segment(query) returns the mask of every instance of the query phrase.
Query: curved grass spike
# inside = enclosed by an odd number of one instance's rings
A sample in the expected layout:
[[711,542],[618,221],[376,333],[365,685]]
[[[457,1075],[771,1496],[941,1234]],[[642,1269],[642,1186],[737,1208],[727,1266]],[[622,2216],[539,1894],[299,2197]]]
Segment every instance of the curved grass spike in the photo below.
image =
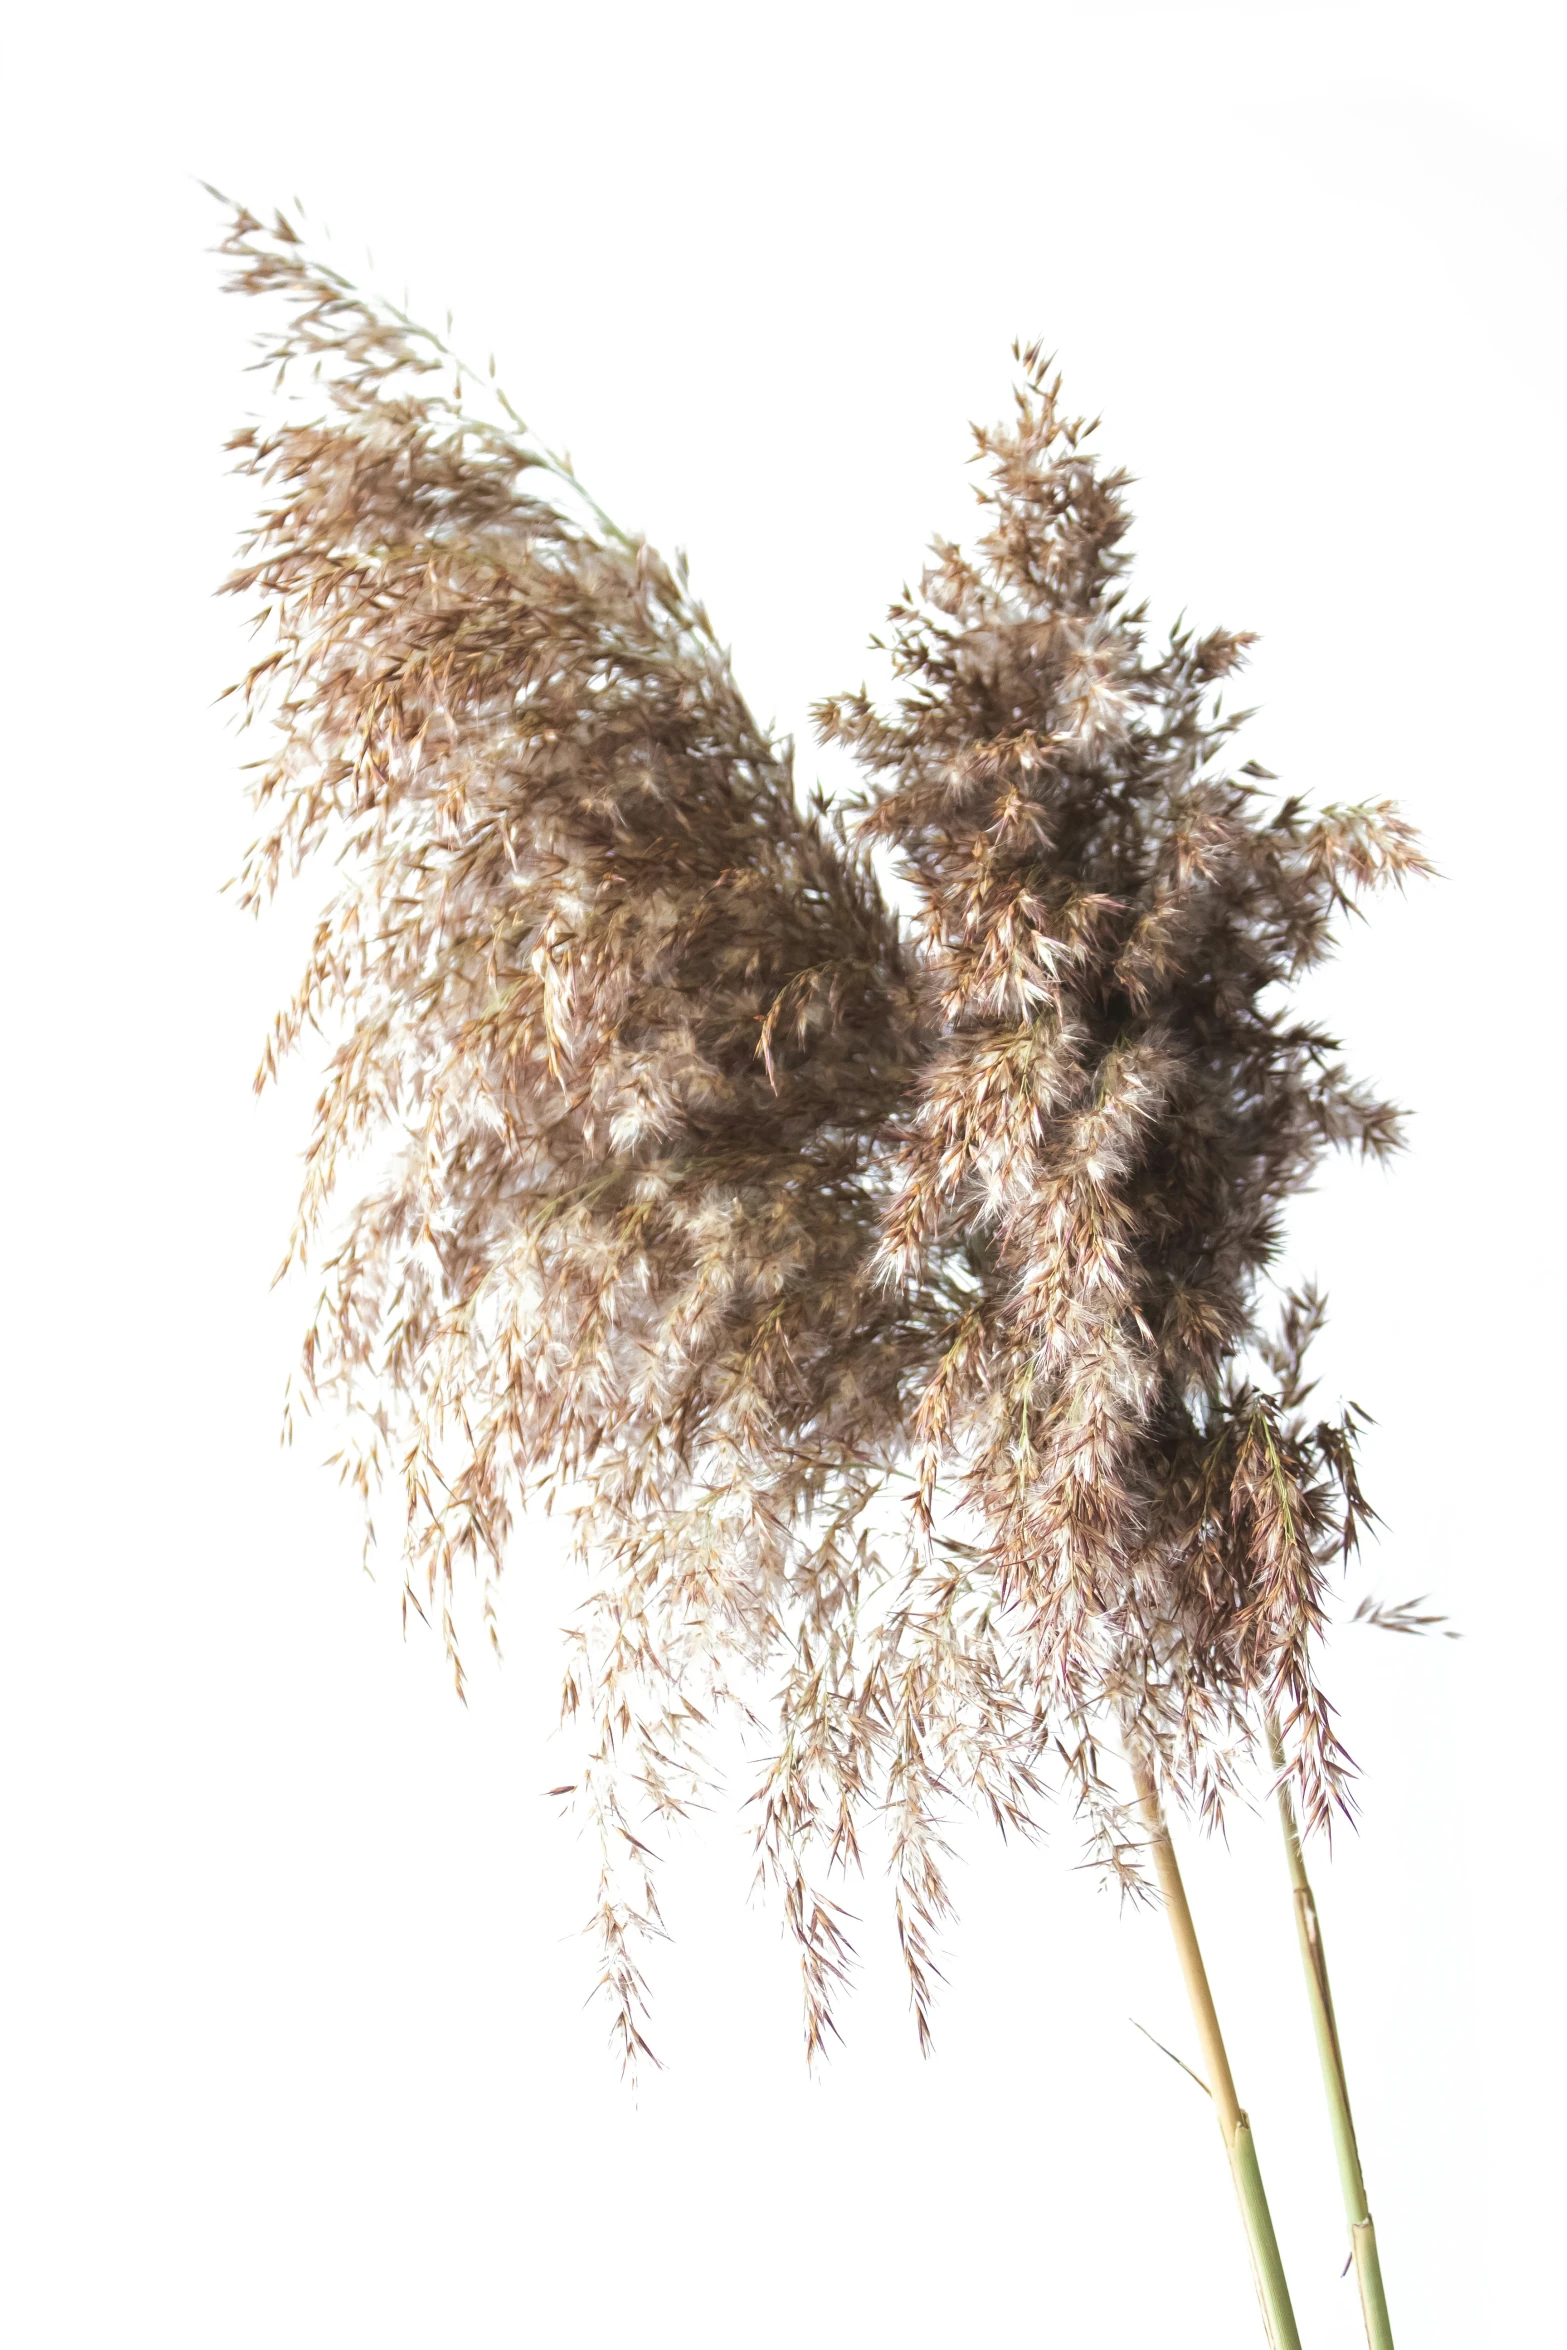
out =
[[[1274,1715],[1303,1832],[1348,1802],[1349,1765],[1318,1670],[1334,1569],[1366,1513],[1354,1472],[1355,1417],[1308,1426],[1300,1365],[1321,1301],[1292,1297],[1278,1347],[1265,1336],[1286,1206],[1333,1147],[1386,1158],[1400,1121],[1291,996],[1362,898],[1429,869],[1408,823],[1385,801],[1310,809],[1232,745],[1245,632],[1152,631],[1130,585],[1128,475],[1103,466],[1039,349],[1024,350],[1014,416],[977,436],[986,529],[971,553],[944,542],[891,617],[892,708],[857,692],[817,705],[818,732],[861,764],[858,801],[801,804],[787,746],[756,722],[685,570],[611,522],[493,385],[436,337],[310,255],[293,224],[237,213],[224,243],[232,288],[269,304],[258,352],[271,403],[231,444],[263,495],[229,589],[255,602],[266,642],[240,691],[272,742],[250,777],[260,825],[240,893],[255,908],[308,866],[329,890],[300,985],[268,1042],[263,1078],[309,1033],[327,1055],[291,1256],[320,1266],[298,1395],[347,1420],[342,1469],[370,1507],[400,1490],[405,1600],[436,1629],[461,1695],[458,1569],[477,1574],[485,1623],[523,1509],[563,1503],[586,1584],[561,1699],[579,1750],[571,1796],[598,1844],[600,1979],[624,2065],[649,2059],[640,1953],[664,1933],[654,1878],[660,1835],[713,1798],[715,1720],[747,1736],[757,1866],[798,1946],[807,2057],[825,2048],[855,1955],[827,1879],[881,1843],[922,2046],[950,1904],[947,1821],[960,1806],[1028,1836],[1053,1781],[1066,1781],[1107,1869],[1134,1878],[1137,1834],[1095,1757],[1111,1723],[1170,1803],[1211,1824]],[[1200,2026],[1274,2350],[1297,2342],[1249,2130],[1235,2094],[1158,1803],[1152,1845]],[[885,857],[916,905],[905,921],[880,887]]]
[[1300,2341],[1248,2117],[1240,2106],[1187,1897],[1153,1778],[1145,1763],[1134,1755],[1131,1764],[1138,1800],[1150,1832],[1152,1856],[1183,1975],[1206,2074],[1247,2237],[1255,2283],[1271,2350],[1300,2350]]
[[[1281,1781],[1277,1793],[1292,1887],[1298,1936],[1321,2067],[1369,2350],[1393,2350],[1393,2339],[1382,2277],[1374,2223],[1369,2210],[1336,2022],[1323,1942],[1294,1809],[1287,1784]],[[1269,1716],[1268,1733],[1275,1770],[1283,1770],[1283,1753],[1276,1722]]]

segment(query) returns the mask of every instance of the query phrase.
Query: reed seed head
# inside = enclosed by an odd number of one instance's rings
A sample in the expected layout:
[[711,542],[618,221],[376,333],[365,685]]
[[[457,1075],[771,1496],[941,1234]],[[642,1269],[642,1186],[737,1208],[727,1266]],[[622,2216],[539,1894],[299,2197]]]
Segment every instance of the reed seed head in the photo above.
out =
[[[320,1260],[302,1392],[344,1416],[343,1470],[367,1499],[401,1489],[405,1604],[438,1625],[461,1694],[457,1572],[477,1569],[485,1623],[520,1508],[552,1500],[570,1513],[590,1595],[569,1634],[564,1702],[584,1757],[571,1792],[599,1835],[602,1979],[624,2061],[646,2055],[641,1943],[661,1930],[649,1837],[705,1799],[713,1724],[727,1710],[756,1755],[756,1859],[801,1950],[807,2050],[822,2049],[852,1960],[848,1915],[824,1887],[882,1844],[922,2041],[946,1917],[945,1822],[965,1804],[1026,1835],[1063,1777],[1110,1869],[1135,1884],[1137,1838],[1100,1756],[1106,1735],[1135,1744],[1177,1798],[1212,1815],[1272,1711],[1307,1825],[1347,1800],[1347,1766],[1316,1671],[1331,1562],[1369,1515],[1354,1473],[1354,1415],[1313,1425],[1302,1364],[1321,1301],[1291,1296],[1270,1332],[1267,1285],[1286,1203],[1331,1146],[1393,1150],[1397,1115],[1358,1085],[1287,994],[1360,896],[1426,868],[1410,829],[1387,804],[1308,811],[1250,762],[1234,771],[1219,693],[1249,641],[1220,631],[1153,642],[1127,590],[1125,475],[1102,469],[1037,350],[1023,352],[1015,418],[979,439],[987,531],[972,554],[939,544],[919,594],[893,609],[894,708],[842,696],[817,714],[865,770],[855,806],[800,805],[787,748],[757,727],[683,570],[611,523],[494,389],[434,336],[240,210],[225,243],[233,286],[279,306],[261,351],[282,411],[232,444],[266,500],[229,588],[258,605],[267,643],[239,691],[273,729],[241,894],[254,907],[307,865],[331,878],[305,975],[268,1042],[260,1083],[309,1028],[329,1039],[291,1258]],[[917,896],[913,920],[895,919],[876,878],[888,856]]]

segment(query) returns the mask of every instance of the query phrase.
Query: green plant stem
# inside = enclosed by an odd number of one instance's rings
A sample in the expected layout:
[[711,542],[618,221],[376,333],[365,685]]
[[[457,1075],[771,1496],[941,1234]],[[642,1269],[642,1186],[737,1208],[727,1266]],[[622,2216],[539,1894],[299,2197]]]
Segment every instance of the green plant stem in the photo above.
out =
[[[1296,1816],[1287,1786],[1280,1780],[1278,1798],[1293,1892],[1298,1936],[1317,2043],[1369,2350],[1393,2350],[1393,2339],[1381,2273],[1375,2230],[1368,2206],[1321,1933],[1312,1889],[1307,1875]],[[1275,1772],[1283,1772],[1284,1760],[1277,1724],[1270,1715],[1267,1731]]]
[[1138,1758],[1131,1758],[1137,1796],[1150,1831],[1153,1858],[1184,1979],[1209,2088],[1213,2100],[1247,2236],[1258,2295],[1271,2350],[1300,2350],[1298,2332],[1248,2119],[1239,2103],[1185,1890],[1151,1774]]

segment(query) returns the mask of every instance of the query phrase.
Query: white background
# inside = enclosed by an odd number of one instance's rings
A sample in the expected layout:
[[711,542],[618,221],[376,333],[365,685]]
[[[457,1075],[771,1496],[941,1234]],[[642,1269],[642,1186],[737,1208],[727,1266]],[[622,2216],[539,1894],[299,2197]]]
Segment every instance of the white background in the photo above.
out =
[[[1352,1594],[1430,1592],[1464,1631],[1461,1644],[1345,1632],[1331,1669],[1364,1774],[1360,1833],[1319,1862],[1319,1891],[1400,2345],[1521,2344],[1550,2338],[1560,2240],[1561,70],[1545,22],[1491,7],[208,7],[32,11],[12,41],[6,242],[6,1608],[0,2317],[18,2349],[296,2345],[1255,2345],[1260,2337],[1217,2135],[1201,2093],[1130,2027],[1193,2053],[1163,1925],[1098,1895],[1064,1827],[1038,1854],[975,1839],[932,2061],[922,2063],[905,2010],[885,1909],[869,1886],[847,2046],[809,2082],[776,1918],[746,1905],[745,1832],[716,1816],[671,1862],[655,2030],[667,2066],[633,2097],[620,2087],[578,1939],[590,1858],[539,1792],[558,1777],[554,1632],[572,1604],[547,1531],[522,1542],[507,1581],[507,1663],[454,1702],[436,1651],[399,1644],[395,1581],[362,1576],[324,1433],[276,1449],[277,1406],[307,1300],[273,1294],[308,1093],[248,1089],[266,1014],[287,982],[302,916],[255,931],[218,898],[246,838],[242,757],[214,696],[244,662],[239,610],[211,595],[246,507],[219,445],[258,396],[204,249],[215,224],[193,174],[263,206],[298,195],[354,267],[442,315],[625,522],[685,545],[758,711],[804,736],[812,697],[866,673],[864,644],[934,528],[966,526],[965,419],[1000,412],[1013,335],[1046,337],[1138,477],[1140,574],[1157,613],[1261,631],[1250,749],[1320,797],[1395,793],[1424,827],[1444,878],[1379,910],[1317,992],[1359,1065],[1417,1111],[1410,1155],[1386,1176],[1343,1167],[1304,1204],[1291,1263],[1335,1300],[1325,1376],[1376,1412],[1367,1475],[1389,1532]],[[1310,2350],[1360,2338],[1271,1823],[1242,1819],[1189,1876]]]

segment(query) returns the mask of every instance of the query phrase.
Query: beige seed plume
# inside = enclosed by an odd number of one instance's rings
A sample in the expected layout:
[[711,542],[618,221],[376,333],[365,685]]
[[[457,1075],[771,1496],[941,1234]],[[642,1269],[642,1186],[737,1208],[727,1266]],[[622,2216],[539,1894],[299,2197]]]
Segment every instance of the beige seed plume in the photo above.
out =
[[[502,400],[436,338],[241,210],[225,243],[235,289],[273,299],[280,317],[260,346],[280,413],[234,442],[266,503],[229,587],[259,605],[268,645],[241,690],[273,730],[242,892],[253,906],[307,865],[332,877],[308,966],[268,1045],[263,1080],[309,1028],[329,1039],[292,1256],[321,1260],[303,1384],[347,1420],[345,1469],[371,1504],[390,1479],[406,1500],[404,1601],[439,1623],[460,1692],[457,1568],[479,1570],[485,1619],[520,1507],[545,1497],[570,1510],[589,1595],[571,1635],[565,1703],[584,1740],[576,1798],[600,1836],[602,1978],[625,2062],[647,2053],[639,1943],[660,1930],[649,1841],[710,1786],[709,1731],[728,1710],[757,1751],[756,1854],[802,1952],[807,2049],[821,2048],[853,1953],[829,1876],[883,1845],[922,2039],[947,1897],[944,1823],[964,1804],[1027,1833],[1051,1775],[1064,1773],[1111,1865],[1129,1875],[1132,1835],[1097,1758],[1105,1731],[1138,1744],[1176,1795],[1212,1811],[1271,1708],[1308,1823],[1343,1798],[1344,1763],[1315,1671],[1330,1559],[1363,1521],[1350,1422],[1309,1426],[1300,1360],[1320,1308],[1294,1299],[1270,1348],[1260,1316],[1283,1203],[1331,1144],[1392,1149],[1395,1117],[1343,1074],[1332,1041],[1277,1007],[1355,894],[1424,867],[1409,831],[1388,807],[1307,812],[1224,766],[1232,726],[1212,701],[1247,640],[1179,634],[1154,651],[1124,593],[1125,477],[1101,473],[1033,351],[1011,429],[983,436],[990,530],[973,557],[939,546],[920,599],[893,612],[902,702],[888,715],[851,696],[820,712],[868,772],[856,819],[797,801],[787,751],[755,725],[684,572],[615,527]],[[891,853],[920,896],[906,933],[879,893],[872,858]]]

